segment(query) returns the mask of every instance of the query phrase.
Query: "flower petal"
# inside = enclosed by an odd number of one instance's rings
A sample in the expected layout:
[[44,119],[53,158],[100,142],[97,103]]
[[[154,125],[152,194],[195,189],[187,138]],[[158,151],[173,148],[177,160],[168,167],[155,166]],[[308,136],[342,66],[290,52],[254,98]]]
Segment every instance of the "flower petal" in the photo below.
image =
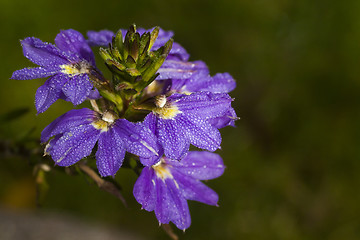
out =
[[216,192],[210,188],[200,181],[187,175],[181,174],[183,173],[176,171],[178,170],[173,168],[172,173],[182,192],[182,195],[188,200],[192,200],[204,203],[210,205],[217,205],[218,200],[218,196]]
[[[158,140],[162,146],[164,150],[165,155],[169,158],[179,160],[183,158],[189,150],[190,144],[189,139],[184,130],[182,125],[178,121],[177,123],[177,118],[169,120],[165,120],[160,118],[157,123],[157,134]],[[154,113],[149,113],[152,114]]]
[[204,149],[211,151],[214,151],[220,148],[221,142],[221,135],[218,129],[212,126],[208,121],[203,119],[196,115],[187,114],[189,115],[183,115],[178,117],[177,120],[178,125],[182,128],[185,133],[186,137],[189,139],[190,143],[199,148]]
[[121,166],[123,162],[125,154],[125,147],[123,142],[119,135],[111,128],[107,132],[102,132],[99,138],[98,143],[98,148],[96,154],[97,163],[97,167],[99,172],[102,177],[110,176],[114,176]]
[[157,199],[156,203],[155,214],[160,223],[167,224],[171,221],[180,229],[185,229],[189,227],[191,223],[190,213],[188,207],[186,199],[182,196],[181,192],[177,186],[173,179],[169,178],[165,179],[165,183],[159,178],[155,178],[156,186]]
[[108,46],[109,42],[110,44],[112,40],[112,38],[114,35],[115,34],[111,31],[107,30],[102,30],[97,32],[95,31],[88,31],[87,34],[88,40],[88,44],[91,46]]
[[119,135],[122,139],[125,145],[126,151],[144,158],[150,158],[158,155],[159,150],[158,148],[156,136],[147,128],[141,123],[137,123],[137,124],[130,122],[125,119],[118,119],[113,127],[114,129]]
[[172,160],[170,164],[180,172],[184,174],[200,180],[207,180],[216,178],[222,175],[224,171],[225,167],[223,163],[222,159],[218,154],[204,151],[190,151],[184,159],[183,158],[180,162]]
[[[170,40],[171,36],[172,38],[174,34],[172,31],[166,31],[160,28],[158,36],[151,50],[153,51],[158,49],[159,47],[164,46],[166,42]],[[152,32],[154,28],[148,30],[142,29],[141,29],[136,30],[141,34],[145,33],[146,32]]]
[[177,60],[186,61],[188,60],[190,55],[187,52],[181,45],[175,42],[174,42],[171,49],[167,59],[172,60]]
[[75,105],[77,105],[83,102],[87,97],[90,93],[93,87],[92,84],[89,79],[88,75],[84,74],[80,74],[78,75],[68,76],[69,80],[65,83],[62,89],[63,92],[68,99]]
[[169,97],[170,102],[173,98],[176,102],[176,105],[180,111],[190,114],[195,114],[207,119],[222,116],[226,113],[231,106],[232,98],[228,94],[224,93],[197,92],[189,95],[184,95],[182,96],[178,94],[174,94]]
[[236,88],[236,83],[235,81],[230,74],[226,73],[219,73],[212,77],[209,76],[200,78],[192,78],[187,81],[186,85],[186,89],[190,92],[206,91],[214,93],[227,93],[231,91]]
[[82,108],[84,109],[74,109],[62,115],[56,119],[43,130],[41,134],[41,142],[43,143],[49,140],[49,138],[55,135],[56,135],[70,131],[72,129],[82,125],[89,125],[93,120],[95,112],[87,108]]
[[156,134],[157,124],[157,118],[153,113],[149,113],[145,118],[143,123],[145,127],[149,128],[152,133]]
[[56,66],[68,63],[68,61],[66,57],[58,48],[51,44],[43,42],[39,39],[33,37],[29,37],[21,41],[21,42],[23,49],[24,56],[34,63],[38,65],[46,67],[51,66]]
[[234,109],[232,107],[222,116],[220,116],[212,119],[208,119],[212,126],[213,126],[219,129],[227,126],[231,126],[235,127],[235,122],[238,118]]
[[134,186],[133,193],[135,199],[143,206],[141,207],[148,211],[153,211],[155,208],[156,201],[155,180],[155,175],[154,170],[150,167],[145,167],[142,171]]
[[208,69],[205,63],[201,61],[190,62],[186,62],[173,60],[166,60],[157,72],[161,74],[155,79],[159,80],[170,79],[188,79],[192,77],[193,75],[198,74],[198,73],[203,71],[207,73],[208,73]]
[[93,148],[100,135],[100,131],[96,129],[90,125],[82,125],[72,129],[68,132],[64,133],[62,137],[55,142],[53,144],[50,150],[50,155],[57,165],[62,166],[69,166],[77,162],[83,158],[91,154]]
[[94,67],[95,65],[95,61],[93,53],[90,47],[81,33],[77,31],[72,29],[67,29],[69,30],[63,30],[56,36],[55,41],[56,46],[63,51],[69,53],[67,54],[72,55],[75,53],[78,56],[81,58],[76,60],[79,60],[84,59],[91,63]]
[[59,72],[60,68],[57,66],[53,66],[55,67],[45,67],[26,68],[19,70],[15,71],[12,76],[11,79],[20,80],[27,80],[39,78],[43,78],[51,76]]
[[87,99],[96,99],[94,100],[101,98],[101,96],[98,90],[96,89],[98,88],[93,88],[95,89],[92,89],[87,97],[89,98]]
[[35,97],[35,106],[37,110],[38,113],[41,113],[47,110],[56,100],[60,98],[61,92],[61,87],[64,83],[65,79],[60,75],[58,74],[50,78],[41,86],[37,89]]

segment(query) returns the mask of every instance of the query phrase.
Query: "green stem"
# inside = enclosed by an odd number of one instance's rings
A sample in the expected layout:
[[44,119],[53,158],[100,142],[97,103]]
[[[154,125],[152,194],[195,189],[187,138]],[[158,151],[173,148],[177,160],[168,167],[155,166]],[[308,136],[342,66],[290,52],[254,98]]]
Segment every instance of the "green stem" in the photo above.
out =
[[98,89],[101,96],[102,96],[106,99],[114,103],[116,107],[120,114],[123,110],[123,100],[120,96],[113,92],[106,89]]

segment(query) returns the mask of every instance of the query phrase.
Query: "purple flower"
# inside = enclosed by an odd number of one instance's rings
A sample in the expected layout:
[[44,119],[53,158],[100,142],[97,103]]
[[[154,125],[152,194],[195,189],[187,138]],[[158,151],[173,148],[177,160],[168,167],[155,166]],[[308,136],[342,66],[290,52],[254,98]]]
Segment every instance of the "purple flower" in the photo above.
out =
[[[94,31],[88,31],[87,35],[88,37],[88,41],[91,46],[107,46],[112,40],[114,33],[108,30],[102,30],[98,32]],[[167,58],[167,59],[176,60],[186,61],[189,59],[189,55],[185,49],[178,43],[174,42],[171,50]],[[172,31],[165,31],[160,28],[159,32],[158,37],[153,45],[151,50],[154,51],[161,47],[174,35]],[[140,28],[136,31],[141,35],[146,32],[150,32],[154,29],[147,29]],[[125,37],[127,30],[122,29],[122,35]]]
[[45,154],[49,154],[58,166],[69,166],[90,155],[97,141],[98,145],[96,154],[97,166],[101,176],[113,176],[121,166],[124,158],[125,152],[126,151],[144,158],[151,158],[159,152],[156,142],[156,138],[152,132],[141,123],[132,123],[124,119],[116,119],[115,115],[109,112],[101,114],[86,108],[82,109],[75,109],[68,112],[58,118],[49,125],[42,131],[41,142],[46,142],[53,136],[55,137],[50,140],[45,150]]
[[169,79],[184,80],[192,78],[192,77],[207,76],[209,73],[208,67],[206,65],[203,61],[197,61],[191,62],[169,59],[167,59],[158,71],[160,75],[155,79],[160,80],[165,80]]
[[[230,74],[226,73],[218,73],[212,77],[205,72],[200,72],[187,79],[172,79],[170,85],[169,90],[175,92],[189,94],[195,92],[200,92],[205,91],[215,93],[228,93],[236,88],[236,83]],[[234,109],[231,106],[228,111],[224,112],[224,116],[218,116],[214,118],[209,120],[212,125],[217,128],[222,128],[228,126],[235,126],[235,122],[238,118]]]
[[190,143],[199,148],[212,151],[220,148],[221,140],[221,136],[217,128],[211,125],[208,120],[213,118],[222,117],[229,110],[232,100],[228,94],[222,93],[215,94],[208,92],[198,92],[190,95],[174,94],[168,97],[161,95],[156,97],[156,107],[145,117],[144,124],[158,137],[158,141],[164,150],[164,155],[172,159],[180,159],[185,156],[189,149]]
[[[62,31],[56,36],[55,41],[56,46],[49,43],[43,42],[39,39],[32,37],[27,38],[21,41],[25,57],[40,67],[20,69],[14,72],[11,79],[22,80],[26,80],[38,78],[50,77],[42,86],[38,88],[35,98],[35,103],[38,113],[41,113],[48,109],[50,105],[60,98],[70,101],[75,105],[82,103],[88,96],[94,95],[92,83],[90,82],[89,75],[95,67],[95,63],[93,53],[82,34],[74,30],[71,29]],[[94,94],[98,95],[96,89]]]
[[213,126],[219,129],[224,127],[229,126],[235,127],[235,121],[239,119],[239,116],[238,118],[235,111],[231,106],[227,112],[226,112],[221,116],[209,119],[209,121],[211,124]]
[[184,230],[190,226],[191,220],[187,200],[192,200],[201,202],[210,205],[217,206],[218,196],[215,192],[199,180],[207,180],[219,177],[223,174],[225,167],[220,156],[214,153],[204,152],[195,152],[189,152],[187,156],[179,162],[162,156],[160,161],[153,165],[144,168],[134,186],[133,193],[135,198],[142,206],[142,208],[148,211],[154,211],[157,218],[160,224],[167,224],[171,221],[180,229]]
[[87,41],[90,46],[106,46],[111,42],[114,35],[114,34],[112,31],[108,30],[102,30],[98,32],[94,31],[88,31],[87,34],[88,39]]
[[[190,94],[196,92],[227,93],[236,88],[236,82],[229,73],[219,73],[213,76],[209,76],[209,72],[204,62],[199,61],[193,62],[170,61],[166,61],[159,70],[160,74],[156,81],[153,82],[147,89],[147,94],[151,96],[150,90],[157,92],[159,94],[168,94],[168,92],[175,92],[185,94]],[[212,125],[217,128],[222,128],[226,126],[235,126],[235,122],[238,118],[234,110],[231,106],[228,111],[224,112],[224,116],[218,116],[210,120]],[[160,90],[159,89],[155,90],[157,86],[162,86]]]
[[175,78],[171,79],[171,90],[181,93],[190,93],[195,92],[206,91],[216,93],[228,93],[235,89],[236,85],[235,81],[231,75],[227,73],[218,73],[212,77],[206,72],[201,72],[198,74],[193,74],[191,77],[183,79]]

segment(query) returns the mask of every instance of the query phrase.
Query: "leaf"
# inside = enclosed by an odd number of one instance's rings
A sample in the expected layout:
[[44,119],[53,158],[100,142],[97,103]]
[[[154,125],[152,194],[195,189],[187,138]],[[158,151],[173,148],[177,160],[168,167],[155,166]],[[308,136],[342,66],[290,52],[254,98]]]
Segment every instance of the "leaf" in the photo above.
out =
[[156,26],[158,27],[155,27],[153,31],[151,32],[150,41],[149,47],[148,50],[149,53],[158,36],[160,27]]
[[115,38],[113,38],[113,47],[119,50],[120,53],[123,54],[123,47],[124,49],[123,42],[123,38],[121,30],[119,30],[116,34]]

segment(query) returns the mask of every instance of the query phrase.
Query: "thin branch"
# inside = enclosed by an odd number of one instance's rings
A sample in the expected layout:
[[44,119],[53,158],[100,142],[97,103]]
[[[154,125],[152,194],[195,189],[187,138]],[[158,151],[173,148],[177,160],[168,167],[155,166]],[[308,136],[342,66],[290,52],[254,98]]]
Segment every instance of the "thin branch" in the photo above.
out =
[[174,240],[178,240],[179,238],[174,232],[170,225],[168,224],[162,224],[162,226],[161,224],[162,228],[170,238]]
[[105,191],[113,195],[122,201],[122,202],[127,208],[127,204],[124,198],[115,184],[112,183],[103,179],[92,169],[88,166],[86,165],[82,162],[81,161],[78,165],[80,169],[92,179],[97,185],[100,189]]

